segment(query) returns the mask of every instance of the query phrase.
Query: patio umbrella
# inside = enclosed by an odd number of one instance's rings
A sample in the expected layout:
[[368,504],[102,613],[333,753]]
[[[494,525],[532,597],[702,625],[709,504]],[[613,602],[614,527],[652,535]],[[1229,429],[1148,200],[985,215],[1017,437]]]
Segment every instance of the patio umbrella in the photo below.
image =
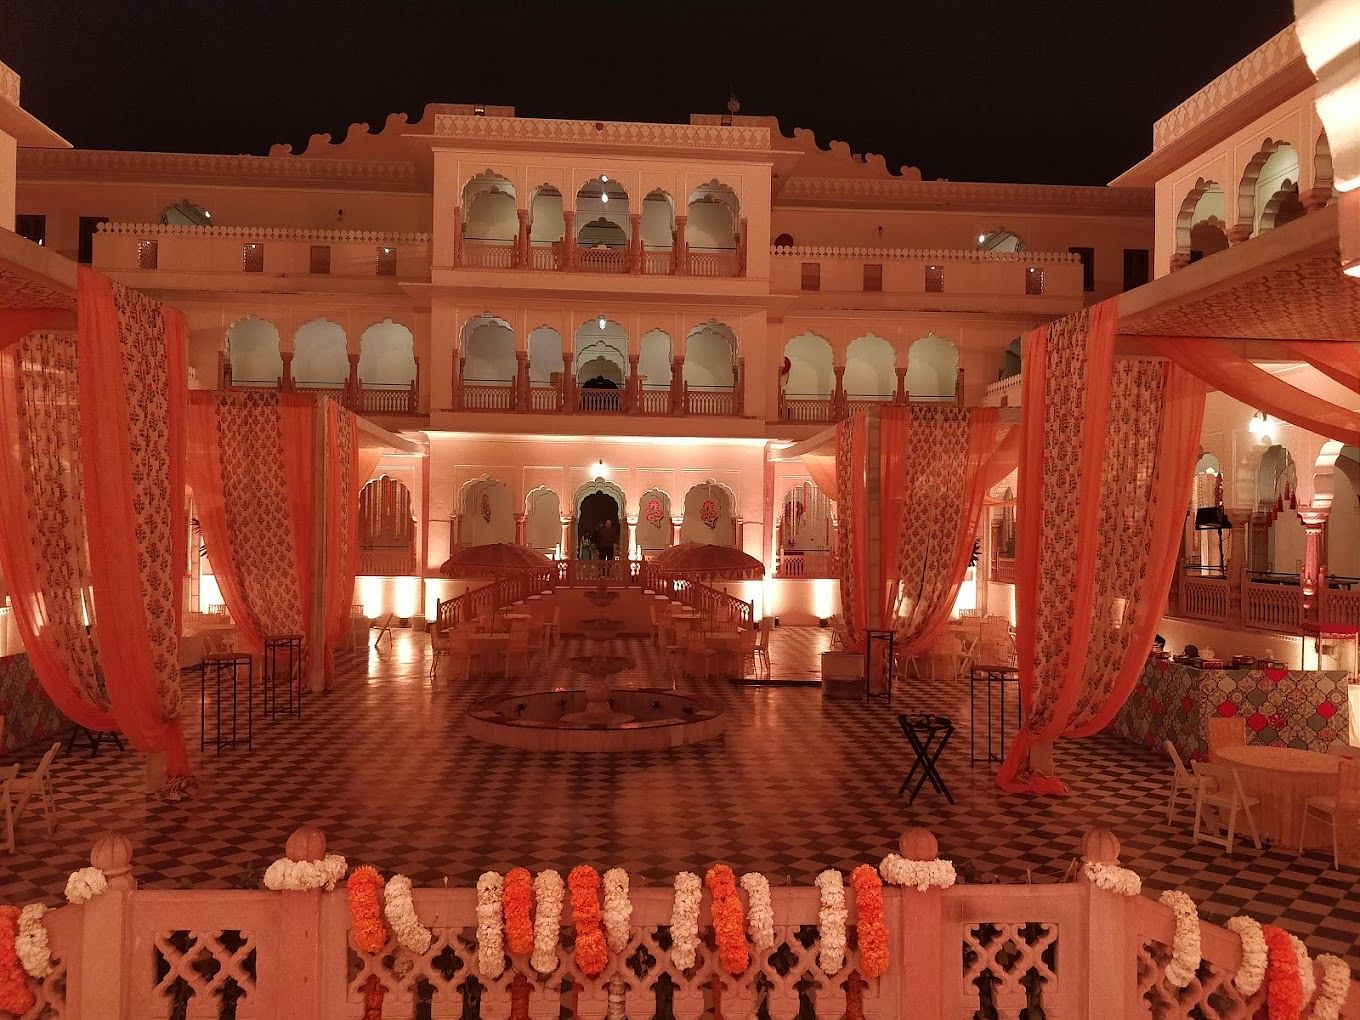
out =
[[765,567],[761,561],[733,547],[687,542],[663,550],[650,561],[656,571],[665,576],[699,581],[722,580],[758,580],[764,577]]
[[493,543],[463,548],[451,555],[440,568],[440,573],[446,577],[459,578],[489,577],[496,578],[526,573],[542,574],[554,570],[554,562],[535,550],[522,546],[506,543]]

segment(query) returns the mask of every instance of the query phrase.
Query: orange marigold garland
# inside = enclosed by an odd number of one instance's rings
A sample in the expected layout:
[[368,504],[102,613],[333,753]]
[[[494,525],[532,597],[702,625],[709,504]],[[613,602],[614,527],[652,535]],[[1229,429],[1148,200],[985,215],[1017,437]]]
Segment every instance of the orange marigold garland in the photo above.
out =
[[347,897],[353,930],[354,946],[362,952],[373,954],[381,952],[387,941],[387,933],[378,896],[384,886],[384,881],[375,868],[366,865],[355,869],[347,881]]
[[1267,994],[1267,1008],[1269,1020],[1299,1020],[1303,1006],[1303,988],[1298,965],[1299,961],[1289,934],[1280,927],[1273,925],[1263,925],[1263,933],[1267,948],[1268,960],[1266,976]]
[[507,948],[512,955],[525,956],[533,951],[533,926],[531,914],[533,903],[533,888],[532,877],[527,869],[519,867],[511,869],[505,876],[502,893],[503,911]]
[[19,960],[16,943],[18,933],[20,912],[17,907],[0,907],[0,1011],[6,1011],[18,1017],[26,1013],[35,1005],[36,998]]
[[735,876],[730,867],[720,864],[710,867],[704,879],[712,897],[712,913],[716,943],[723,968],[729,973],[740,974],[748,967],[750,960],[749,950],[745,936],[744,912],[741,900],[737,892]]
[[571,897],[572,919],[575,932],[575,959],[582,972],[589,977],[599,976],[608,964],[608,953],[601,925],[602,916],[599,898],[600,876],[594,868],[584,865],[578,865],[569,873],[568,882]]
[[861,864],[853,870],[850,877],[855,894],[858,915],[857,928],[860,969],[864,977],[872,980],[881,976],[887,972],[890,959],[881,880],[873,867]]

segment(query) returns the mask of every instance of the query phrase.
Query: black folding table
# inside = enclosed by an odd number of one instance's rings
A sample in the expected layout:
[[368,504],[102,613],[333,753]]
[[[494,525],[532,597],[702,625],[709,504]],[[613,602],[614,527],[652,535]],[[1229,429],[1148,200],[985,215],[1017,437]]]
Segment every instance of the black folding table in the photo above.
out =
[[937,763],[954,731],[952,720],[944,716],[929,714],[908,715],[904,714],[898,716],[900,725],[915,755],[915,761],[904,778],[898,792],[899,798],[915,777],[918,768],[922,770],[910,794],[909,803],[913,803],[926,781],[930,782],[936,791],[947,799],[950,804],[956,803],[937,767]]

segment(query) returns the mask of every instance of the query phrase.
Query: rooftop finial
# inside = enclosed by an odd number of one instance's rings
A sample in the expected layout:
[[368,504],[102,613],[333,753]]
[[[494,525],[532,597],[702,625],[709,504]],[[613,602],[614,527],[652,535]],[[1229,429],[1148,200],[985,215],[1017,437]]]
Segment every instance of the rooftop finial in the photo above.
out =
[[739,112],[741,105],[735,94],[734,86],[729,86],[729,98],[726,105],[726,109],[730,115],[735,115]]

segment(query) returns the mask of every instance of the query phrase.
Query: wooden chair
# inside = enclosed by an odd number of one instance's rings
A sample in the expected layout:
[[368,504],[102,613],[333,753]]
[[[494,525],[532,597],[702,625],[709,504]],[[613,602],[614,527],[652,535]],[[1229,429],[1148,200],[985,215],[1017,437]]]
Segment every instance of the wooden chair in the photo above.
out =
[[1330,827],[1332,834],[1333,864],[1336,869],[1340,870],[1339,843],[1337,825],[1338,805],[1360,803],[1360,761],[1344,759],[1339,763],[1337,796],[1325,795],[1310,797],[1305,800],[1298,844],[1299,853],[1303,851],[1309,820],[1324,823]]
[[1245,722],[1239,715],[1229,717],[1211,717],[1206,724],[1209,755],[1211,759],[1219,749],[1236,746],[1244,746],[1247,742]]
[[988,616],[982,619],[978,640],[973,649],[972,660],[962,672],[967,672],[973,663],[1012,665],[1016,661],[1015,648],[1009,623],[1005,618]]
[[32,774],[25,778],[16,776],[9,781],[9,794],[18,798],[17,805],[13,812],[13,821],[16,825],[23,814],[29,802],[36,797],[40,801],[49,834],[53,831],[56,814],[56,804],[51,778],[51,765],[61,746],[61,741],[56,741],[49,748]]
[[[1252,809],[1260,804],[1260,798],[1245,796],[1236,770],[1228,766],[1196,761],[1191,764],[1200,784],[1196,797],[1196,807],[1192,840],[1197,844],[1202,840],[1222,845],[1230,855],[1234,845],[1237,818],[1239,811],[1244,814],[1256,849],[1262,848]],[[1223,812],[1227,812],[1226,835],[1201,834],[1201,822],[1207,807],[1218,813],[1220,820]]]
[[15,764],[0,767],[0,802],[3,812],[3,835],[7,852],[14,853],[16,848],[14,833],[14,813],[11,798],[12,784],[18,772],[19,766]]
[[1187,770],[1176,748],[1170,740],[1164,740],[1164,747],[1173,764],[1173,773],[1167,811],[1167,823],[1171,823],[1177,800],[1180,793],[1184,791],[1190,796],[1193,802],[1197,797],[1200,785],[1199,778]]

